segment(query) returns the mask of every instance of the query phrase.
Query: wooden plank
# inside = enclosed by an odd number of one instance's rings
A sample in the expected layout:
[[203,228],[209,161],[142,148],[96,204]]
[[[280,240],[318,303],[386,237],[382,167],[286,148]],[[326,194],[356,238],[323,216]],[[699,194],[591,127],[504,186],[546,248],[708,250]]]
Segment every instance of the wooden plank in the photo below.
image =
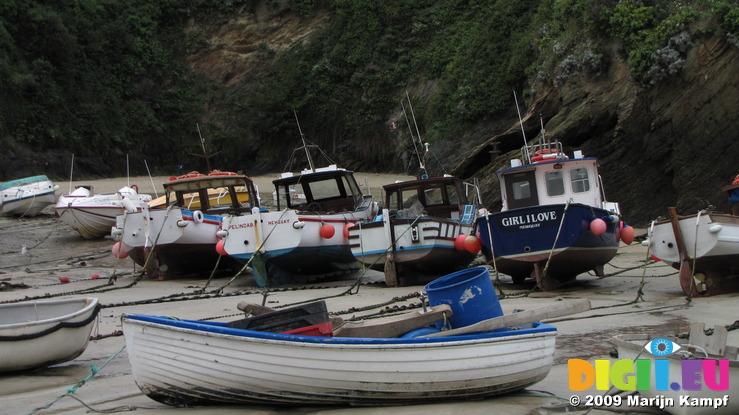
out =
[[451,307],[447,304],[442,304],[432,307],[426,311],[418,311],[405,314],[377,320],[347,321],[340,327],[334,331],[334,337],[343,337],[384,338],[389,338],[398,337],[411,331],[421,328],[450,317],[452,313]]
[[427,337],[439,337],[487,331],[537,322],[546,319],[584,312],[591,309],[591,305],[588,300],[582,299],[564,302],[557,304],[523,311],[499,317],[488,319],[468,326],[439,332],[427,335]]

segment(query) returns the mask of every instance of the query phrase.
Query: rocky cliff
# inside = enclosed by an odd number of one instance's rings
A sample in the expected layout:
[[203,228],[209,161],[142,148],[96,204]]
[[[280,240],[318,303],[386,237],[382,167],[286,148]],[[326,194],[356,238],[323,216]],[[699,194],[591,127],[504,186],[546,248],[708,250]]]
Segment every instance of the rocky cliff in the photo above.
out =
[[[636,224],[645,226],[652,219],[665,214],[668,206],[677,206],[679,213],[692,213],[711,206],[720,211],[728,211],[729,206],[721,187],[729,183],[739,171],[737,156],[739,149],[739,77],[739,49],[726,39],[702,34],[696,31],[683,68],[678,75],[651,88],[644,87],[631,80],[618,51],[613,51],[610,68],[606,74],[593,78],[576,77],[567,81],[563,86],[540,91],[526,111],[525,122],[527,137],[532,138],[538,133],[540,117],[544,119],[547,136],[559,139],[566,147],[583,150],[584,154],[599,158],[606,195],[610,200],[619,202],[626,218]],[[508,128],[495,134],[470,151],[470,155],[460,162],[456,170],[463,177],[479,177],[484,189],[483,199],[489,202],[500,203],[494,170],[506,166],[510,158],[515,158],[522,141],[519,123],[515,120]],[[490,153],[496,140],[503,154],[492,158]]]
[[[679,212],[688,213],[713,205],[717,210],[726,211],[729,205],[720,189],[738,173],[739,85],[739,47],[726,38],[711,34],[698,25],[692,28],[683,66],[678,73],[654,85],[644,86],[630,78],[622,51],[615,47],[607,51],[608,70],[596,75],[570,74],[565,81],[538,90],[523,108],[526,135],[530,140],[539,132],[541,119],[549,136],[560,140],[568,150],[581,149],[585,155],[599,158],[604,186],[609,200],[619,202],[626,219],[633,224],[644,226],[659,215],[664,215],[668,206],[677,206]],[[248,88],[250,73],[267,70],[273,59],[296,44],[310,40],[311,34],[322,27],[331,16],[318,12],[309,19],[299,17],[289,10],[256,2],[252,6],[242,8],[238,14],[221,21],[191,23],[189,30],[201,39],[191,50],[188,60],[192,68],[229,88]],[[483,199],[493,211],[501,207],[495,172],[515,157],[523,142],[515,108],[507,114],[481,124],[457,136],[434,142],[435,151],[447,165],[455,165],[451,172],[466,179],[478,179],[482,187]],[[401,132],[394,135],[396,147],[388,150],[388,157],[407,160],[407,138]],[[423,99],[433,92],[433,82],[406,88]],[[402,113],[399,106],[394,111],[395,116]],[[361,162],[352,168],[364,168]]]

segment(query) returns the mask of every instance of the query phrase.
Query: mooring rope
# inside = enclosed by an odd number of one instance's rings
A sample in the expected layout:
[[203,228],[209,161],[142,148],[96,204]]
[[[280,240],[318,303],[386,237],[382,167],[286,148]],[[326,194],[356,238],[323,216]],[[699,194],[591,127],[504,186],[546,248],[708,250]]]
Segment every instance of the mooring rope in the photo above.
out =
[[560,235],[571,199],[566,202],[556,236],[555,235],[554,243],[551,249],[546,263],[542,271],[541,277],[542,281],[546,278],[549,278],[548,273],[548,269],[550,262],[552,258],[557,245],[558,240]]
[[65,397],[69,396],[73,397],[78,389],[86,384],[86,382],[92,379],[104,368],[125,349],[125,344],[123,347],[107,359],[102,366],[98,367],[94,365],[90,365],[91,372],[88,376],[78,381],[71,387],[67,389],[65,393],[59,396],[47,404],[36,408],[27,414],[32,415],[42,410],[47,409]]

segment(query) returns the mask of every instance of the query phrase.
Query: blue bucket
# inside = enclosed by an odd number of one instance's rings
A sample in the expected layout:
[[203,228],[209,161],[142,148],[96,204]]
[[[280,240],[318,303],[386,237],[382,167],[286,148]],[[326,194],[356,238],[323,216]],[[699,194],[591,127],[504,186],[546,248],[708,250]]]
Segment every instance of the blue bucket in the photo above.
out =
[[[449,320],[451,328],[461,328],[491,318],[503,316],[503,312],[491,281],[489,272],[486,267],[475,267],[449,274],[435,280],[424,286],[428,296],[430,306],[449,304],[453,313]],[[444,323],[439,321],[436,325],[440,330]]]

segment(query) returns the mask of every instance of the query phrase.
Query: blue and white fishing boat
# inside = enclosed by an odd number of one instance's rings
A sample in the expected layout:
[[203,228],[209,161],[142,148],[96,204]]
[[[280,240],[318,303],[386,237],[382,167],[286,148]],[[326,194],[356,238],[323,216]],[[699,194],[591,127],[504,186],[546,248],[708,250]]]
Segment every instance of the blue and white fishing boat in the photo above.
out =
[[480,243],[474,232],[475,217],[486,210],[482,207],[478,186],[447,174],[429,175],[429,144],[423,142],[415,118],[410,96],[406,94],[416,134],[414,134],[402,101],[403,110],[419,163],[419,172],[415,180],[398,181],[382,186],[385,193],[383,213],[370,222],[361,222],[349,229],[350,246],[355,257],[367,267],[385,272],[386,286],[403,286],[429,282],[439,276],[466,268],[480,251]]
[[415,180],[401,181],[383,186],[385,193],[385,208],[375,221],[359,223],[349,228],[350,246],[355,257],[367,267],[384,272],[387,286],[402,286],[428,282],[438,276],[465,268],[474,260],[480,249],[480,242],[474,234],[474,220],[481,208],[477,186],[452,176],[446,175],[437,177],[422,177]]
[[[250,216],[226,215],[218,235],[222,238],[222,252],[239,261],[252,267],[255,282],[260,286],[272,286],[287,283],[326,278],[360,270],[361,264],[353,257],[348,240],[348,228],[357,222],[371,220],[377,213],[377,205],[372,196],[363,194],[352,171],[340,168],[335,163],[324,167],[316,167],[310,152],[311,148],[320,151],[317,145],[309,144],[301,132],[302,145],[294,153],[305,153],[309,167],[298,172],[286,171],[273,181],[275,187],[276,211],[255,213]],[[332,161],[324,154],[327,160]]]
[[37,215],[47,206],[54,203],[55,199],[55,192],[58,188],[47,176],[43,175],[34,176],[10,181],[0,184],[0,210],[2,214],[26,217],[32,217]]
[[556,327],[536,322],[517,328],[451,336],[378,338],[313,336],[256,331],[229,327],[227,323],[188,320],[142,315],[124,315],[121,320],[134,380],[141,391],[154,400],[177,406],[237,404],[303,405],[361,405],[368,406],[428,403],[442,400],[477,399],[521,390],[544,379],[551,369],[555,345]]
[[633,240],[633,228],[623,230],[618,204],[606,200],[597,160],[591,157],[584,157],[581,151],[575,151],[572,159],[566,155],[561,142],[546,139],[543,126],[541,136],[532,144],[526,144],[521,151],[521,158],[512,160],[510,166],[496,172],[500,185],[502,208],[500,212],[490,213],[478,220],[477,227],[484,256],[496,270],[512,277],[513,281],[519,283],[530,277],[535,278],[538,286],[544,290],[552,289],[561,283],[575,279],[578,274],[590,271],[603,276],[603,268],[616,254],[621,236],[627,244]]

